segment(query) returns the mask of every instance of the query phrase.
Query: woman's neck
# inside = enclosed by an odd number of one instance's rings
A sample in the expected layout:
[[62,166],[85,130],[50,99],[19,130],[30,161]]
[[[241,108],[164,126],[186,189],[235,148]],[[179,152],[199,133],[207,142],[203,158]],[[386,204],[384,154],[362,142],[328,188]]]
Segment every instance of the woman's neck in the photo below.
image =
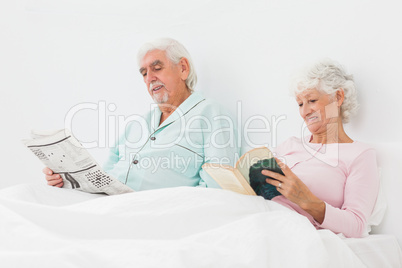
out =
[[323,144],[340,143],[353,143],[353,140],[348,136],[344,130],[342,122],[338,122],[326,125],[327,128],[325,132],[319,133],[313,133],[311,138],[310,143],[319,143]]

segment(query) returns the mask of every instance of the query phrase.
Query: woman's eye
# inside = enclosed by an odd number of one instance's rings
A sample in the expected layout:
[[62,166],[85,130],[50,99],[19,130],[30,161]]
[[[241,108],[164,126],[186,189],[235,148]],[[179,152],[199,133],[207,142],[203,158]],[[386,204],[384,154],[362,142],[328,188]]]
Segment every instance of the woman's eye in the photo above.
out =
[[317,101],[318,100],[310,100],[311,103],[313,103]]
[[303,106],[303,103],[299,103],[298,106],[301,107]]

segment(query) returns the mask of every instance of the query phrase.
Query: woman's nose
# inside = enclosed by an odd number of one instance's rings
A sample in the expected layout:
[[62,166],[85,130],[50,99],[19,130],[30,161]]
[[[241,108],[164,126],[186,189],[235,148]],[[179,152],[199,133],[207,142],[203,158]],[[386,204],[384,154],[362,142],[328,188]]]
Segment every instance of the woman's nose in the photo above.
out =
[[300,109],[300,114],[303,118],[309,114],[310,112],[311,114],[311,109],[307,106],[309,105],[303,105]]

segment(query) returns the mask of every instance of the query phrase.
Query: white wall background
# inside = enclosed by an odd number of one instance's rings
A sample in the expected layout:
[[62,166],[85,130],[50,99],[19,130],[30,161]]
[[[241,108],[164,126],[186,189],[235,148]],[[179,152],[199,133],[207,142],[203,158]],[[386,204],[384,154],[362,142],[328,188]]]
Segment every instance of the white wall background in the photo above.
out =
[[[237,106],[241,104],[243,124],[251,115],[262,115],[272,124],[272,117],[287,116],[279,124],[273,135],[267,131],[250,137],[257,143],[272,146],[292,135],[300,135],[301,124],[296,103],[288,94],[288,84],[291,73],[304,64],[323,57],[330,57],[340,62],[354,75],[360,94],[361,109],[359,114],[346,129],[352,138],[377,144],[383,143],[391,150],[402,143],[401,102],[402,49],[401,30],[402,20],[399,1],[369,1],[347,0],[329,1],[309,0],[251,1],[229,0],[199,1],[177,0],[172,1],[90,0],[0,0],[0,61],[1,171],[0,188],[26,182],[43,181],[41,173],[42,165],[19,141],[28,137],[31,129],[56,129],[64,127],[65,118],[71,108],[83,102],[115,104],[117,110],[103,112],[107,118],[115,118],[120,115],[142,114],[147,111],[151,100],[147,93],[136,64],[136,51],[143,42],[159,37],[172,37],[183,43],[193,56],[199,79],[196,89],[218,100],[236,115]],[[78,112],[73,119],[72,132],[83,142],[97,141],[103,127],[96,109]],[[395,150],[387,174],[394,174],[392,183],[385,183],[394,196],[400,194],[402,187],[400,168],[402,159]],[[393,223],[385,222],[385,227],[401,220],[398,198],[390,207],[388,214],[395,213]],[[90,151],[99,162],[104,161],[108,150],[104,148],[95,148]],[[253,126],[264,127],[263,122],[254,121]],[[105,126],[113,127],[114,123],[109,120]],[[401,244],[402,234],[399,230],[399,240]]]

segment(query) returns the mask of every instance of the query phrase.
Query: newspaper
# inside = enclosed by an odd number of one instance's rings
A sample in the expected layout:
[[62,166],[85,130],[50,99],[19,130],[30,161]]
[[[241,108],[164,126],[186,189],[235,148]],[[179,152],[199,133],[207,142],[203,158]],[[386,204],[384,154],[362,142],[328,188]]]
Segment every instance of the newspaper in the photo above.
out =
[[111,195],[133,192],[131,188],[105,173],[88,152],[72,134],[68,129],[63,129],[51,132],[44,132],[32,131],[31,135],[32,139],[22,141],[41,161],[55,173],[60,174],[64,183],[63,188],[74,189],[91,193],[104,193]]

